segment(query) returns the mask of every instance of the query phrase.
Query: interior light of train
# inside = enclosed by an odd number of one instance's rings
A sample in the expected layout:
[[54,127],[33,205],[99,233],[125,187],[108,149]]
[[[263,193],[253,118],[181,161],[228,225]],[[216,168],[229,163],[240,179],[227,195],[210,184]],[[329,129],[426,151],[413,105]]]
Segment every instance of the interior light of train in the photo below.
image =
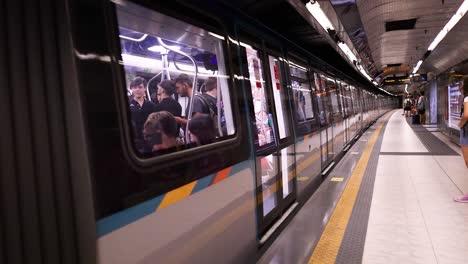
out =
[[239,42],[240,46],[242,46],[249,49],[253,50],[253,47],[251,45],[241,42]]
[[211,32],[208,32],[208,34],[219,39],[224,40],[226,39],[222,36]]
[[229,36],[228,38],[229,40],[230,41],[235,44],[238,45],[239,45],[238,41]]
[[412,73],[413,73],[413,75],[418,71],[423,61],[421,60],[419,60]]
[[129,37],[124,35],[119,35],[119,37],[124,39],[133,41],[138,42],[140,42],[144,40],[149,35],[147,34],[143,34],[143,36],[139,38],[138,39]]
[[[160,52],[158,53],[166,52],[167,50],[167,49],[161,46],[158,45],[152,46],[147,49],[154,52]],[[180,50],[180,47],[178,46],[168,46],[170,49],[175,50]]]
[[[147,58],[128,54],[122,54],[123,61],[120,63],[126,66],[131,66],[145,68],[154,69],[155,73],[158,70],[164,70],[162,67],[162,61],[158,59]],[[182,69],[180,71],[171,63],[168,69],[172,72],[176,72],[185,73],[189,75],[193,75],[194,67],[190,65],[182,63],[178,63],[178,68]],[[229,76],[225,75],[214,74],[210,71],[207,70],[202,67],[198,67],[198,75],[203,76],[210,76],[222,78],[229,78]]]
[[334,30],[334,28],[332,24],[326,15],[320,7],[318,1],[314,1],[314,3],[309,2],[309,3],[306,4],[306,7],[308,10],[321,26],[327,31],[327,29]]
[[287,61],[288,63],[294,67],[304,71],[308,71],[307,70],[306,68],[301,66],[289,61]]
[[434,50],[439,43],[443,40],[448,33],[461,19],[466,13],[468,10],[468,0],[464,0],[460,7],[444,27],[438,34],[434,40],[430,45],[428,49],[430,51]]

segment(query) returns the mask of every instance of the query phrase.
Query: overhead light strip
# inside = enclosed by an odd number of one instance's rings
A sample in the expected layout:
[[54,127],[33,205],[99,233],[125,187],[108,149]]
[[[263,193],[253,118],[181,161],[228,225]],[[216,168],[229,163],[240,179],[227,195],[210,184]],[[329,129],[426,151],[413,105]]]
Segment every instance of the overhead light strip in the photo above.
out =
[[428,49],[430,51],[434,50],[437,46],[445,37],[448,33],[461,19],[466,13],[468,10],[468,0],[464,0],[463,2],[457,11],[438,34],[434,40],[430,45]]
[[310,2],[305,5],[308,10],[321,26],[327,31],[328,29],[333,30],[334,30],[334,28],[332,24],[326,15],[320,7],[320,4],[316,1],[313,3]]
[[[468,9],[468,0],[464,0],[462,4],[451,18],[443,28],[438,34],[429,46],[428,49],[423,59],[425,59],[438,45],[446,36],[450,31],[461,19],[467,13]],[[419,69],[423,61],[421,59],[411,73],[415,74]]]

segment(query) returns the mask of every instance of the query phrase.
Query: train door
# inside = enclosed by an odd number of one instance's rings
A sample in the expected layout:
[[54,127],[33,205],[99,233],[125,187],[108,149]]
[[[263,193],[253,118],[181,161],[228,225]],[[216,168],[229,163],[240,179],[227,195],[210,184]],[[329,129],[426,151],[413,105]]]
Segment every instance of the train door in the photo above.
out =
[[322,124],[321,131],[321,143],[322,151],[321,149],[322,165],[323,170],[332,162],[334,157],[333,146],[333,125],[331,115],[331,110],[329,106],[329,97],[327,96],[326,79],[327,78],[324,74],[320,74],[320,87],[317,87],[317,99],[320,119]]
[[338,88],[337,84],[333,78],[326,77],[326,84],[327,94],[329,99],[328,103],[328,109],[330,109],[330,119],[332,126],[332,130],[333,150],[330,154],[334,157],[344,148],[344,127],[343,116],[341,110],[340,103],[338,97]]
[[[258,235],[263,235],[291,204],[296,199],[296,183],[294,155],[294,141],[290,121],[290,109],[287,105],[288,100],[284,77],[284,65],[281,58],[266,51],[264,44],[260,40],[241,30],[240,38],[249,44],[240,41],[241,55],[245,61],[244,68],[244,76],[248,76],[250,83],[250,92],[248,96],[251,107],[252,128],[256,168],[256,190]],[[260,243],[264,242],[267,236],[260,238]]]
[[350,134],[349,125],[350,125],[349,118],[349,108],[347,103],[345,99],[345,92],[344,90],[346,85],[347,84],[342,81],[337,80],[336,84],[338,89],[337,88],[338,94],[339,103],[341,106],[341,110],[343,121],[343,144],[346,145],[349,141]]

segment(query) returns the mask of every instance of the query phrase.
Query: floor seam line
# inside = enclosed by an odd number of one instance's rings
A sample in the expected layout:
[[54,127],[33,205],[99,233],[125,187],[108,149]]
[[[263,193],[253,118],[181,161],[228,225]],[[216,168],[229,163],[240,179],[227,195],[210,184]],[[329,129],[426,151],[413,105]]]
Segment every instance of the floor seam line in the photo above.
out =
[[447,172],[447,171],[444,170],[444,169],[438,161],[437,158],[436,160],[434,155],[433,158],[435,160],[437,164],[441,169],[444,173],[450,180],[460,192],[462,195],[463,193],[463,192],[453,180]]
[[[426,232],[430,241],[433,252],[436,262],[437,263],[439,263],[439,260],[436,252],[435,249],[433,240],[430,234],[426,219],[419,197],[417,196],[416,196],[419,208],[420,208],[421,215],[423,219]],[[409,175],[410,181],[412,186],[415,191],[416,195],[417,195],[417,193],[415,185],[412,177],[410,176]]]

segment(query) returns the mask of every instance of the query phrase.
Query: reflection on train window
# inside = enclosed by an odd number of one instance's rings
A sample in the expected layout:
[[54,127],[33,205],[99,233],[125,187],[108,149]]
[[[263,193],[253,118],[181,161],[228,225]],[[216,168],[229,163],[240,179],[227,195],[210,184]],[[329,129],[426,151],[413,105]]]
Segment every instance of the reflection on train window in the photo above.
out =
[[246,47],[249,75],[251,85],[253,102],[255,117],[255,122],[257,141],[258,146],[262,146],[274,142],[273,118],[270,109],[268,101],[263,73],[263,66],[257,50],[247,47]]
[[279,59],[271,56],[269,56],[270,74],[273,87],[273,94],[275,103],[277,119],[278,119],[278,127],[279,131],[280,139],[286,138],[289,134],[288,117],[286,107],[286,97],[285,90],[282,85],[282,80],[280,64]]
[[277,156],[273,154],[261,157],[257,157],[257,166],[261,171],[261,183],[263,207],[263,215],[266,215],[277,206],[277,199],[276,195],[277,189],[276,175],[278,174]]
[[294,166],[293,166],[295,162],[294,153],[294,146],[289,146],[289,147],[282,149],[281,150],[281,159],[282,181],[282,186],[283,198],[285,198],[293,191],[294,177]]
[[326,78],[324,75],[320,75],[321,78],[319,78],[317,73],[314,73],[314,77],[317,90],[316,91],[317,99],[319,114],[320,123],[322,126],[328,123],[329,122],[328,115],[326,115],[325,108],[327,104],[327,101],[325,83]]
[[307,78],[307,68],[294,64],[290,63],[289,67],[291,76],[291,85],[293,92],[293,96],[295,104],[296,117],[298,122],[303,122],[310,119],[314,117],[312,102],[312,96],[309,84]]
[[134,5],[124,6],[117,5],[117,12],[122,62],[125,74],[132,135],[135,148],[140,156],[150,157],[220,141],[234,135],[235,131],[228,82],[229,77],[226,72],[223,50],[224,37],[151,10]]
[[328,93],[329,93],[332,107],[332,112],[335,114],[340,112],[338,103],[337,92],[337,87],[335,82],[334,79],[332,79],[328,77],[326,77],[327,81]]

